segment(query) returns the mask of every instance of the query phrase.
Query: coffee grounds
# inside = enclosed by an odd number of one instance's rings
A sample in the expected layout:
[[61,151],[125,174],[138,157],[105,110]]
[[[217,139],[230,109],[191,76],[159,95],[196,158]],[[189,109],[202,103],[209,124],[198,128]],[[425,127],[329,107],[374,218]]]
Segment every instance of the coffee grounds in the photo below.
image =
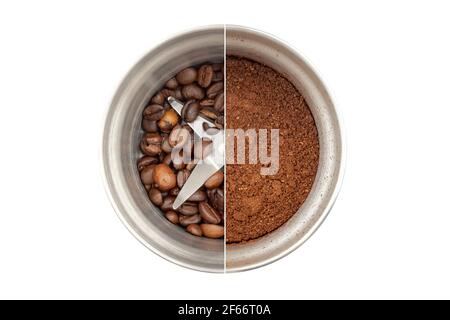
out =
[[271,68],[247,59],[227,56],[226,75],[227,84],[226,91],[226,120],[228,128],[280,129],[279,170],[277,174],[263,177],[260,173],[261,164],[254,165],[246,164],[227,164],[226,199],[226,243],[237,243],[258,238],[278,228],[294,215],[303,203],[311,189],[317,171],[319,158],[319,145],[317,129],[312,115],[304,99],[289,81]]

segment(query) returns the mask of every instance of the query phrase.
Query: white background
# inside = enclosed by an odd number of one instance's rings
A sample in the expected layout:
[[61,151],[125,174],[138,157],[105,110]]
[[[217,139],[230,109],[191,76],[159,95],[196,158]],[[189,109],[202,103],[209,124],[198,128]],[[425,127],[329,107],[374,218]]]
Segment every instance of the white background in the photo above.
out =
[[[449,94],[450,76],[450,9],[445,1],[373,1],[370,5],[361,1],[257,1],[173,1],[1,1],[0,10],[0,298],[159,298],[163,299],[272,298],[450,298],[450,212],[448,203],[450,174],[450,102]],[[151,48],[170,36],[187,28],[214,23],[230,23],[246,25],[275,34],[294,46],[317,68],[330,88],[345,121],[348,147],[346,175],[341,193],[333,210],[318,232],[301,249],[271,265],[246,273],[218,275],[190,271],[167,262],[144,248],[120,223],[106,197],[100,175],[99,150],[103,117],[115,90],[128,69]]]

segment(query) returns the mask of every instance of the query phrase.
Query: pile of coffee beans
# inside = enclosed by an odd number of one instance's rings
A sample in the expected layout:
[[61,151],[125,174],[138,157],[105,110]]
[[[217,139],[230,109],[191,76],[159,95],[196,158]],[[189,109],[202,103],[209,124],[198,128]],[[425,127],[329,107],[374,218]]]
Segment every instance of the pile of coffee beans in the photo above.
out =
[[[224,234],[224,175],[222,171],[218,171],[206,181],[202,187],[198,190],[181,206],[175,211],[172,206],[174,201],[199,159],[207,156],[211,141],[206,140],[196,141],[192,130],[187,123],[194,121],[199,116],[206,118],[215,125],[211,127],[204,122],[204,129],[212,132],[224,128],[224,67],[223,63],[207,63],[197,67],[188,67],[166,82],[165,86],[152,97],[149,104],[144,110],[142,116],[142,128],[144,132],[140,141],[140,149],[143,155],[137,162],[137,167],[143,184],[152,203],[160,208],[167,220],[184,228],[188,232],[196,236],[204,236],[210,238],[222,238]],[[172,157],[172,149],[182,147],[191,142],[194,157],[187,162],[181,157]],[[170,95],[184,103],[181,118],[166,100]],[[200,157],[196,151],[197,145],[200,151]]]

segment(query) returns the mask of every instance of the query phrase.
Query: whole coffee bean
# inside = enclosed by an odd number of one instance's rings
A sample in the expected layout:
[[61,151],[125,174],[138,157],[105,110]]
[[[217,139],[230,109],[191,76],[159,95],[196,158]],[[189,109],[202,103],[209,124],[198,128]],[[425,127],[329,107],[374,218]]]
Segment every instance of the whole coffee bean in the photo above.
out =
[[163,140],[161,144],[161,148],[163,152],[167,153],[171,153],[172,149],[172,147],[169,142],[169,137],[168,135],[164,135],[163,138]]
[[182,170],[177,173],[177,184],[179,188],[182,188],[184,184],[187,180],[190,174],[190,171],[186,169]]
[[152,121],[156,121],[161,119],[164,113],[164,109],[162,105],[156,104],[152,104],[144,109],[143,114],[144,119],[150,120]]
[[140,145],[141,151],[145,154],[150,156],[154,156],[160,154],[162,150],[161,147],[162,137],[157,133],[147,133],[142,137]]
[[138,170],[138,171],[142,171],[145,167],[149,166],[149,165],[158,163],[158,159],[156,157],[148,156],[144,156],[139,159],[137,164]]
[[167,88],[173,90],[177,88],[178,87],[178,83],[176,79],[174,78],[172,78],[168,80],[165,85],[166,87]]
[[[201,190],[197,190],[196,192],[189,197],[187,201],[197,202],[201,202],[206,200],[207,199],[207,195],[205,191]],[[200,210],[200,207],[199,208]]]
[[206,192],[208,196],[209,203],[216,209],[220,211],[223,211],[224,209],[224,202],[223,189],[217,188],[213,189],[210,189],[206,190]]
[[[185,202],[178,208],[178,212],[186,216],[190,216],[194,215],[198,213],[198,207],[197,203],[189,202]],[[193,223],[198,223],[196,222],[190,222]]]
[[211,65],[214,71],[223,71],[223,63],[215,63]]
[[224,93],[222,92],[216,96],[214,105],[214,109],[221,113],[224,112]]
[[201,222],[201,217],[199,214],[196,214],[187,216],[183,215],[180,215],[179,218],[179,224],[185,227],[191,224],[197,224]]
[[204,184],[204,186],[208,189],[213,189],[219,187],[222,183],[224,179],[224,175],[222,171],[219,170],[209,178],[208,178]]
[[175,110],[171,109],[167,109],[169,110],[166,110],[162,118],[158,121],[158,125],[162,132],[169,132],[173,129],[172,128],[176,126],[178,122],[178,115]]
[[173,210],[173,204],[175,200],[176,197],[174,196],[169,195],[165,197],[164,197],[162,205],[161,204],[160,208],[162,211],[166,211]]
[[211,224],[201,224],[200,226],[203,234],[205,237],[217,239],[218,238],[220,238],[224,236],[224,227],[219,225]]
[[222,129],[224,128],[224,117],[225,116],[222,115],[218,116],[216,120],[215,119],[214,123],[217,128]]
[[169,96],[173,96],[175,95],[175,91],[170,89],[165,88],[160,91],[160,92],[164,98],[164,103],[165,101],[166,103],[165,99],[169,97]]
[[199,69],[198,71],[197,80],[198,83],[201,87],[206,88],[210,85],[214,74],[214,71],[211,65],[202,65]]
[[176,79],[179,84],[183,85],[187,85],[193,83],[197,78],[197,70],[194,68],[190,67],[181,71],[176,75]]
[[184,146],[191,139],[190,134],[190,133],[186,128],[179,125],[176,125],[172,130],[169,136],[168,141],[171,147],[175,147],[180,148]]
[[178,196],[179,192],[180,192],[180,188],[176,187],[174,188],[169,191],[169,195],[174,196]]
[[169,212],[168,210],[165,214],[166,219],[170,221],[170,222],[174,224],[178,224],[179,222],[179,217],[177,213],[175,211],[171,210]]
[[215,71],[212,79],[212,83],[213,82],[223,81],[224,77],[224,76],[223,72],[219,71],[216,72]]
[[215,98],[219,93],[223,92],[224,85],[222,80],[213,84],[208,88],[206,94],[208,98]]
[[179,87],[175,90],[174,97],[179,100],[183,100],[183,96],[182,94],[181,87]]
[[205,201],[198,203],[198,208],[201,216],[204,221],[211,224],[219,224],[221,220],[221,218],[219,214],[210,204]]
[[193,99],[200,100],[204,98],[205,94],[204,89],[194,83],[188,85],[186,85],[182,87],[181,91],[184,98],[188,100]]
[[217,134],[220,130],[219,128],[212,126],[210,126],[207,122],[203,122],[202,126],[204,131],[209,135],[213,135]]
[[155,185],[159,190],[163,191],[167,191],[175,187],[176,185],[176,176],[172,170],[169,166],[163,163],[159,164],[154,167],[153,177],[153,181]]
[[155,164],[153,164],[146,167],[141,171],[140,176],[141,180],[144,185],[152,185],[154,181],[153,178]]
[[148,194],[151,201],[151,202],[157,206],[161,206],[163,202],[163,197],[161,191],[155,188],[150,189],[150,190]]
[[209,106],[210,107],[214,106],[215,101],[214,99],[210,99],[206,98],[208,99],[204,99],[199,102],[200,106],[203,107]]
[[151,103],[161,105],[165,104],[164,103],[165,99],[164,95],[160,92],[156,93],[153,97],[152,96]]
[[166,154],[161,162],[162,163],[168,166],[170,166],[172,163],[172,157],[170,153],[168,154]]
[[191,224],[187,226],[186,230],[193,235],[200,237],[202,236],[202,231],[199,225],[197,224]]
[[214,120],[218,118],[219,114],[217,110],[212,107],[203,107],[200,111],[200,115],[201,115],[207,118]]
[[158,132],[158,126],[156,121],[152,121],[144,119],[143,118],[141,126],[144,131],[146,132],[155,133],[153,132]]
[[189,101],[185,103],[182,109],[181,115],[182,117],[185,121],[190,122],[194,121],[197,117],[199,113],[200,109],[200,104],[195,100],[189,100]]

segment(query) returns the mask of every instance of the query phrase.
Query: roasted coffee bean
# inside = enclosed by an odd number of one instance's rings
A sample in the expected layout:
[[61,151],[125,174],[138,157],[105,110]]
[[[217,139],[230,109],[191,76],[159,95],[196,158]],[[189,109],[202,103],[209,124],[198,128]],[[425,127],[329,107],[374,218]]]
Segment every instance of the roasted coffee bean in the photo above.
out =
[[140,145],[141,151],[145,154],[150,156],[154,156],[160,154],[162,150],[161,147],[162,137],[157,133],[147,133],[142,137]]
[[189,101],[185,103],[182,109],[181,115],[182,117],[185,121],[190,122],[194,121],[197,117],[199,113],[200,109],[200,104],[195,100],[189,100]]
[[151,103],[161,105],[165,104],[164,103],[165,99],[164,95],[160,92],[156,93],[153,97],[152,96]]
[[197,203],[191,202],[185,202],[178,208],[178,212],[184,215],[189,216],[193,215],[198,213],[198,207]]
[[190,215],[188,216],[184,215],[180,215],[179,218],[179,224],[185,227],[191,224],[197,224],[201,222],[201,216],[198,214],[193,214],[195,215]]
[[204,186],[208,189],[213,189],[219,187],[222,183],[224,179],[224,175],[222,171],[219,170],[209,178],[208,179],[204,184]]
[[178,83],[176,79],[174,78],[172,78],[168,80],[165,85],[168,89],[174,90],[178,87]]
[[200,237],[202,236],[202,231],[199,225],[197,224],[189,224],[186,229],[187,231],[193,235]]
[[179,100],[183,100],[183,97],[181,87],[179,87],[175,90],[174,97]]
[[216,134],[220,131],[219,128],[212,126],[210,126],[207,122],[203,122],[202,126],[204,131],[206,131],[206,133],[210,135],[214,135]]
[[143,118],[141,126],[144,131],[146,132],[155,133],[153,132],[158,132],[158,126],[156,121],[152,121],[144,119]]
[[203,107],[200,111],[200,115],[201,115],[207,118],[214,120],[218,118],[219,114],[216,109],[215,109],[212,107]]
[[224,196],[223,189],[217,188],[213,189],[208,189],[207,192],[208,199],[210,204],[216,209],[223,212],[224,208]]
[[189,67],[191,68],[187,68],[181,71],[176,75],[176,79],[179,85],[187,85],[193,83],[197,78],[197,71],[195,68]]
[[224,117],[225,116],[222,115],[218,116],[216,120],[215,119],[214,123],[217,128],[222,129],[224,128]]
[[165,197],[164,197],[162,205],[160,207],[161,210],[164,211],[173,210],[173,204],[175,200],[176,197],[174,196],[169,195]]
[[164,98],[164,102],[166,103],[166,98],[168,98],[170,96],[174,97],[173,96],[175,95],[175,91],[170,89],[165,88],[160,91],[160,92]]
[[214,108],[216,110],[220,113],[224,112],[224,94],[223,92],[219,94],[218,94],[215,99]]
[[177,176],[177,186],[181,189],[187,180],[190,174],[190,171],[186,169],[178,171]]
[[196,192],[189,197],[187,201],[198,202],[204,201],[207,200],[207,195],[205,191],[201,190],[197,190]]
[[223,81],[224,77],[224,76],[223,72],[219,71],[216,72],[215,71],[212,79],[212,83],[213,82]]
[[169,137],[166,133],[166,135],[163,135],[163,140],[161,144],[161,148],[163,152],[167,153],[171,153],[172,149],[172,147],[169,143]]
[[175,211],[171,210],[169,212],[168,210],[165,214],[166,219],[173,223],[174,224],[178,224],[179,222],[179,217],[177,213]]
[[[199,115],[212,121],[214,125],[205,126],[205,131],[211,135],[215,134],[224,127],[224,68],[223,63],[206,63],[197,69],[192,67],[183,70],[166,82],[163,88],[154,94],[149,105],[142,111],[142,129],[146,132],[142,138],[140,146],[144,155],[137,162],[137,167],[150,201],[161,209],[169,221],[175,224],[181,224],[190,234],[215,238],[223,237],[223,215],[224,207],[223,176],[218,188],[210,181],[204,184],[215,188],[202,187],[189,197],[187,201],[177,210],[173,210],[173,203],[198,161],[212,152],[212,140],[195,138],[193,131],[187,123],[195,120]],[[184,103],[181,118],[166,100],[170,95]],[[194,160],[183,159],[183,152],[194,152]],[[207,234],[203,234],[202,228],[205,228]],[[216,224],[220,225],[219,229],[215,228]]]
[[176,125],[172,130],[169,136],[168,141],[171,147],[175,147],[180,148],[184,146],[191,139],[190,134],[190,133],[186,128],[179,125]]
[[178,123],[179,119],[178,120],[178,115],[175,110],[171,109],[167,109],[169,110],[166,110],[162,118],[158,121],[158,125],[162,132],[170,132],[174,126],[175,127]]
[[205,96],[205,90],[196,84],[194,83],[192,84],[186,85],[182,87],[181,91],[184,98],[188,100],[193,99],[200,100],[204,98]]
[[163,197],[161,191],[155,188],[151,188],[149,192],[149,197],[152,203],[156,205],[157,206],[161,206],[163,202]]
[[167,191],[175,187],[176,185],[176,176],[172,170],[169,166],[163,163],[159,164],[154,167],[153,177],[153,181],[155,185],[159,190],[163,191]]
[[205,201],[198,203],[198,208],[201,216],[204,221],[211,224],[219,224],[221,221],[221,217],[219,213],[208,203]]
[[140,176],[141,180],[144,185],[152,185],[154,181],[153,178],[155,164],[153,164],[146,167],[141,171]]
[[138,171],[141,171],[146,167],[152,164],[155,164],[159,162],[157,158],[156,157],[148,156],[144,156],[139,159],[137,164],[138,168]]
[[144,109],[143,114],[144,119],[155,121],[159,120],[163,117],[164,111],[164,109],[162,105],[156,104],[152,104]]
[[213,84],[208,88],[206,94],[208,98],[215,98],[219,93],[223,92],[224,87],[223,82],[224,81],[220,81]]
[[162,163],[168,166],[172,165],[172,158],[170,153],[168,154],[166,154],[161,162]]
[[210,99],[206,98],[208,99],[204,99],[199,102],[200,106],[203,107],[208,107],[206,106],[210,107],[214,106],[215,101],[214,99]]
[[203,65],[199,68],[197,76],[197,81],[200,86],[204,88],[207,88],[211,83],[213,78],[214,72],[214,71],[211,65]]
[[213,69],[213,71],[217,72],[218,71],[223,71],[223,63],[214,63],[211,65]]
[[200,226],[203,234],[205,237],[217,239],[218,238],[220,238],[224,236],[224,227],[219,225],[211,224],[201,224]]
[[169,195],[174,196],[178,196],[179,192],[180,192],[180,188],[176,187],[174,188],[169,191]]

